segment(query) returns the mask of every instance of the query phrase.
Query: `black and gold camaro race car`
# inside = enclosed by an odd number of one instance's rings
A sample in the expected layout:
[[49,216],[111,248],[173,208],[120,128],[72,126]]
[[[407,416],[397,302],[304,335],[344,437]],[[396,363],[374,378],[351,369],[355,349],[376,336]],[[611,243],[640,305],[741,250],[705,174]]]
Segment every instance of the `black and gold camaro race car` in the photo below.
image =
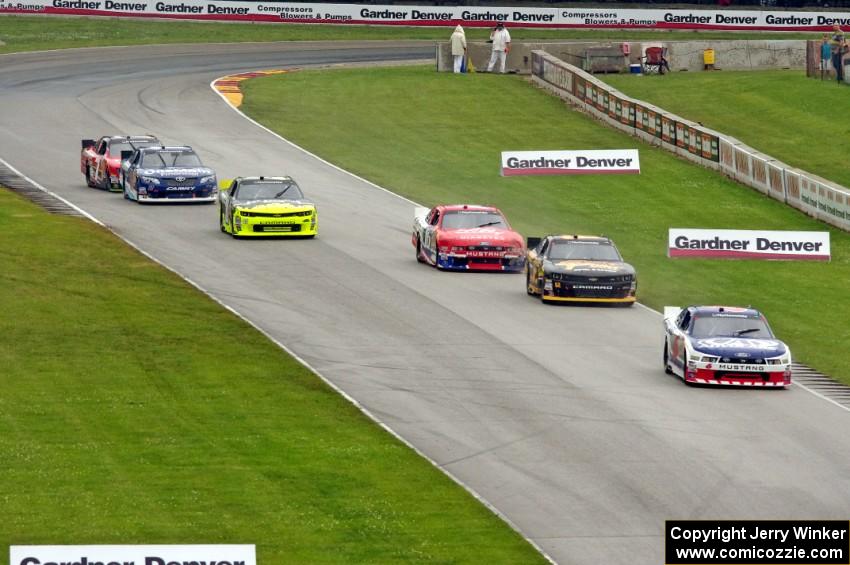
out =
[[540,296],[543,302],[599,302],[632,305],[636,300],[637,279],[634,267],[625,262],[613,242],[608,237],[577,235],[550,235],[543,238],[527,238],[526,284],[528,295]]

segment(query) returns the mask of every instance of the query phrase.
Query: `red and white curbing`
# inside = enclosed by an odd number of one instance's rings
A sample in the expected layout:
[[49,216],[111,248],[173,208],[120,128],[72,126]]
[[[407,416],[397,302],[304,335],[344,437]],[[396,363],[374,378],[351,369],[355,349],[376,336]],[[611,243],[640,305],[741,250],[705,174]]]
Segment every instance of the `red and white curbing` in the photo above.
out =
[[244,96],[241,90],[241,82],[253,78],[289,73],[298,69],[291,69],[287,70],[279,69],[240,73],[219,78],[213,81],[212,86],[215,90],[227,100],[230,105],[236,108],[240,107],[243,101]]

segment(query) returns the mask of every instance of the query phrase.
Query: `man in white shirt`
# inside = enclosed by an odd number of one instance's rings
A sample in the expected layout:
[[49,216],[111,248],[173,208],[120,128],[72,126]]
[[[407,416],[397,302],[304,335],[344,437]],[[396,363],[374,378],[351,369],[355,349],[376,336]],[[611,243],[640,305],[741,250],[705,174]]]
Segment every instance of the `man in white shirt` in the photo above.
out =
[[487,71],[492,72],[498,59],[500,67],[500,73],[504,73],[506,56],[510,49],[511,38],[509,33],[502,22],[498,22],[495,28],[490,35],[490,39],[492,42],[492,52]]
[[458,25],[451,37],[451,48],[453,59],[453,69],[454,73],[460,73],[462,69],[463,59],[467,50],[467,46],[464,29],[459,25]]

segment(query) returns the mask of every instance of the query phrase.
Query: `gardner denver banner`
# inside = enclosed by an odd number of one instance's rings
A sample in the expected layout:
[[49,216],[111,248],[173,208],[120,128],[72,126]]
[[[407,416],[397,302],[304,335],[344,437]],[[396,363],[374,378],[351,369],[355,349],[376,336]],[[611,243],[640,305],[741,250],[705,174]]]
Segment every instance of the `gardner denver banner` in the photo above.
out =
[[10,565],[170,565],[199,564],[216,565],[256,565],[255,546],[251,545],[54,545],[56,546],[38,545],[34,546],[10,546]]
[[670,228],[668,239],[668,257],[735,258],[777,260],[807,260],[830,261],[830,232],[755,231],[748,230],[696,229],[678,229]]
[[569,151],[524,151],[502,152],[501,174],[505,176],[524,175],[594,174],[609,174],[640,173],[638,150],[591,150]]
[[801,31],[829,31],[833,23],[850,26],[850,12],[807,12],[637,9],[601,8],[490,7],[371,5],[308,3],[288,3],[271,1],[207,0],[0,0],[0,13],[21,13],[150,17],[208,20],[362,24],[378,25],[451,26],[457,25],[487,27],[497,22],[526,27],[560,28],[677,29]]

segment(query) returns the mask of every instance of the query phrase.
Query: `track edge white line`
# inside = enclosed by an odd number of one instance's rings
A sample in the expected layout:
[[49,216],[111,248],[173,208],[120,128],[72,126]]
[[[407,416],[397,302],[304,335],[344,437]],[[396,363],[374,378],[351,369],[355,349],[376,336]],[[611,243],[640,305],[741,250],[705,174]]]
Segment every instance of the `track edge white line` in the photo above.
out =
[[[412,444],[358,401],[333,383],[305,360],[280,341],[236,309],[228,305],[200,284],[166,264],[131,240],[78,206],[49,190],[14,167],[0,157],[1,163],[36,188],[57,199],[72,208],[84,218],[107,230],[139,253],[153,262],[184,280],[200,292],[253,328],[305,367],[336,393],[340,395],[376,424],[463,489],[477,501],[499,518],[518,534],[551,564],[557,565],[557,562],[529,537],[513,522],[475,490]],[[397,197],[404,198],[370,182],[368,183]],[[323,162],[345,173],[353,174],[316,157]],[[280,138],[300,150],[306,151],[285,139]],[[259,126],[265,128],[252,119],[244,117]]]

